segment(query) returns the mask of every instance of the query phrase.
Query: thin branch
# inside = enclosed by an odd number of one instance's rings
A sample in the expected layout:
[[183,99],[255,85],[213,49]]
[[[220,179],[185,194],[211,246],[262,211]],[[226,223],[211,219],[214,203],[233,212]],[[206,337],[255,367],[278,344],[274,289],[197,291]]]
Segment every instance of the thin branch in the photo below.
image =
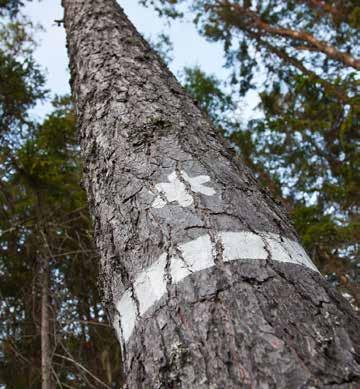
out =
[[18,351],[16,347],[10,339],[10,342],[7,338],[8,344],[11,348],[15,355],[24,362],[29,365],[31,365],[31,363],[29,359],[25,357]]
[[89,250],[84,249],[80,250],[76,250],[60,253],[55,253],[55,254],[48,257],[45,259],[51,259],[60,257],[70,255],[84,253],[91,253],[95,254],[96,252],[96,250]]
[[63,387],[63,386],[53,366],[51,366],[51,368],[53,375],[54,376],[56,381],[59,386],[59,389],[62,389]]
[[58,357],[73,363],[74,364],[82,370],[91,376],[93,379],[104,387],[108,389],[111,389],[111,387],[102,381],[82,365],[80,363],[73,359],[60,354],[55,353],[54,356]]
[[78,320],[79,324],[80,323],[91,325],[100,326],[110,328],[112,328],[112,326],[108,324],[94,321],[82,320]]

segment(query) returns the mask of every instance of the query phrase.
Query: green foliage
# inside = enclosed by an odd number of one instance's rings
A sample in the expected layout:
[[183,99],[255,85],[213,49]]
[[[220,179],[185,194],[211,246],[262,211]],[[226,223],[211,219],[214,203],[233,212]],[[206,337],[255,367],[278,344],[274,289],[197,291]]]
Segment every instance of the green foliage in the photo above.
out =
[[164,33],[159,33],[154,41],[152,38],[148,38],[147,40],[152,48],[161,58],[164,62],[164,63],[168,65],[172,62],[173,58],[173,48],[172,43],[170,40],[169,36]]
[[230,95],[226,94],[223,90],[221,83],[214,75],[207,75],[197,66],[192,68],[188,67],[184,68],[184,72],[183,83],[185,88],[192,96],[199,105],[213,120],[218,125],[223,125],[224,114],[236,108],[235,105]]
[[[265,120],[251,122],[254,139],[258,145],[256,155],[257,160],[267,167],[272,175],[280,177],[284,194],[294,203],[294,221],[297,226],[304,226],[303,216],[309,223],[309,230],[300,230],[305,243],[309,243],[309,234],[313,237],[309,247],[314,254],[314,259],[321,263],[331,256],[353,258],[358,257],[359,252],[358,241],[359,236],[358,223],[360,168],[358,151],[360,136],[358,129],[359,115],[359,106],[355,103],[344,105],[335,97],[328,94],[304,76],[296,76],[291,89],[284,93],[280,93],[276,90],[262,94],[262,104],[265,114]],[[323,215],[324,229],[316,228],[316,235],[308,217],[314,214],[299,212],[298,207],[310,206],[315,204],[318,216]],[[326,246],[323,241],[329,242]]]
[[[75,120],[70,98],[56,98],[53,111],[41,125],[33,126],[32,131],[27,133],[21,145],[11,153],[5,147],[2,151],[1,180],[0,193],[2,197],[0,229],[0,292],[2,302],[0,332],[3,336],[0,346],[3,353],[0,359],[0,382],[11,388],[40,387],[40,357],[39,353],[40,331],[40,295],[39,274],[40,258],[47,257],[51,271],[51,320],[54,370],[60,382],[80,388],[97,387],[92,377],[77,368],[79,363],[102,381],[121,380],[121,360],[117,343],[102,306],[97,280],[98,258],[94,247],[91,222],[87,211],[85,192],[79,187],[80,177],[79,149],[75,129]],[[40,234],[40,230],[46,231],[46,239]]]
[[46,93],[44,86],[45,80],[38,66],[34,61],[32,54],[33,47],[31,34],[31,25],[22,23],[18,21],[14,21],[0,26],[0,137],[4,138],[8,141],[14,142],[14,138],[20,131],[29,125],[28,114],[29,109],[35,106],[37,102],[45,97]]
[[184,1],[182,0],[139,0],[139,3],[145,6],[149,5],[155,8],[159,15],[167,17],[173,19],[184,16],[182,15],[184,14],[175,7]]
[[35,105],[36,100],[44,96],[44,91],[38,86],[43,84],[43,77],[34,63],[30,59],[26,59],[21,63],[12,57],[12,56],[0,51],[0,119],[1,123],[0,130],[0,135],[4,135],[16,126],[22,125],[26,123],[28,113],[28,109]]
[[16,16],[23,5],[23,1],[19,0],[0,0],[0,16],[2,16],[6,15],[12,17]]
[[96,388],[99,384],[94,377],[110,385],[114,382],[121,382],[121,358],[117,341],[109,324],[102,304],[97,281],[98,260],[93,241],[92,227],[86,204],[85,192],[80,188],[81,166],[72,105],[69,97],[55,98],[53,112],[40,124],[32,121],[28,110],[35,106],[39,100],[45,97],[44,78],[32,55],[34,46],[31,35],[32,26],[21,18],[0,26],[0,271],[0,385],[10,389],[41,388],[41,267],[44,260],[48,263],[50,270],[50,315],[52,366],[52,375],[58,386],[82,388]]

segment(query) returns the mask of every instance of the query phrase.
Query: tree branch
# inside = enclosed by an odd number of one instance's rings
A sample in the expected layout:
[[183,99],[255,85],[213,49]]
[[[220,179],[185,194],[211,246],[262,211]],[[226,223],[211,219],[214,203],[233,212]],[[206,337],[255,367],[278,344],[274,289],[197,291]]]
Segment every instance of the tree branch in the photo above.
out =
[[97,382],[102,386],[108,389],[111,389],[111,387],[102,381],[97,377],[93,374],[81,364],[75,360],[73,359],[57,353],[54,353],[54,356],[68,361],[73,363],[74,364],[79,368],[88,374]]
[[309,50],[314,51],[315,48],[316,51],[324,53],[328,57],[334,60],[341,62],[346,65],[360,70],[360,60],[347,53],[341,51],[323,41],[319,40],[309,33],[302,31],[293,30],[288,28],[278,27],[271,25],[265,21],[255,12],[238,4],[229,3],[229,0],[219,0],[220,7],[225,7],[230,9],[237,17],[242,18],[247,17],[242,27],[251,28],[255,28],[270,35],[274,35],[289,38],[292,40],[305,42],[310,45]]
[[352,99],[338,87],[328,81],[323,79],[314,72],[305,67],[300,61],[293,57],[288,54],[285,50],[277,48],[268,42],[262,39],[259,34],[251,31],[247,31],[248,34],[253,37],[257,41],[260,46],[262,46],[279,57],[279,58],[298,69],[304,74],[311,78],[323,86],[325,90],[329,92],[338,97],[341,102],[346,103]]
[[338,8],[332,7],[329,3],[328,5],[325,1],[319,0],[303,0],[304,3],[308,3],[311,8],[316,9],[320,9],[324,12],[331,14],[333,17],[337,18],[342,16],[342,13],[340,9]]

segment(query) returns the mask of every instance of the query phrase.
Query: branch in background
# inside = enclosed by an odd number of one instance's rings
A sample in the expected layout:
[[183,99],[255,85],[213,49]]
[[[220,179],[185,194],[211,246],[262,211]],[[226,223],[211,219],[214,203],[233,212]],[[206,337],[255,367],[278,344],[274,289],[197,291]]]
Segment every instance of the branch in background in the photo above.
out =
[[289,38],[294,41],[302,41],[308,43],[310,51],[317,51],[323,53],[329,58],[343,63],[344,65],[352,67],[356,69],[360,69],[360,60],[347,53],[341,51],[323,41],[319,40],[305,31],[298,31],[282,27],[278,27],[271,25],[265,21],[255,12],[238,4],[231,3],[227,0],[219,0],[219,5],[215,8],[222,10],[222,8],[226,8],[232,16],[233,22],[243,29],[245,27],[246,29],[255,28],[260,32],[275,36],[279,36]]
[[93,374],[81,364],[74,359],[65,356],[57,353],[55,353],[54,356],[68,361],[72,363],[85,372],[89,375],[97,382],[104,387],[108,389],[111,389],[111,387],[102,381],[97,377]]
[[339,87],[320,77],[314,72],[305,67],[302,63],[295,58],[291,56],[284,50],[278,48],[274,46],[265,40],[261,39],[260,34],[256,33],[251,31],[246,31],[249,35],[255,39],[259,45],[265,48],[276,55],[282,60],[298,69],[305,75],[309,77],[323,86],[325,90],[338,97],[341,102],[345,103],[349,103],[351,99],[347,94],[342,91]]
[[316,10],[320,10],[324,12],[324,13],[328,13],[332,15],[333,17],[338,18],[342,16],[341,8],[337,8],[333,7],[329,4],[328,5],[325,1],[317,0],[303,0],[304,3],[308,3],[310,7]]

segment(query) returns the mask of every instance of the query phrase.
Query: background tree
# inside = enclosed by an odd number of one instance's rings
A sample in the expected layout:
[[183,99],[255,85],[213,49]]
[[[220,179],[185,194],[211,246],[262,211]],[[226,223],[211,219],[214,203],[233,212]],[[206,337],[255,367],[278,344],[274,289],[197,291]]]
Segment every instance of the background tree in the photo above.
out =
[[1,233],[1,285],[0,290],[2,299],[1,322],[2,346],[1,381],[7,388],[38,387],[41,381],[40,366],[40,345],[41,279],[39,255],[48,262],[49,280],[49,314],[52,381],[59,385],[75,387],[109,387],[113,380],[120,381],[121,363],[119,351],[114,347],[115,340],[107,322],[98,291],[97,276],[97,256],[92,243],[92,231],[83,192],[79,186],[80,168],[73,115],[67,98],[55,102],[56,109],[40,126],[36,126],[31,134],[27,133],[24,144],[2,164],[2,211],[6,217],[2,217]]
[[[35,388],[54,386],[61,388],[89,388],[110,387],[114,382],[121,383],[121,360],[118,346],[103,309],[97,281],[97,257],[92,240],[92,229],[83,191],[80,187],[80,171],[79,150],[72,107],[69,97],[56,98],[52,112],[40,124],[34,120],[29,111],[40,100],[46,97],[43,73],[32,57],[34,46],[31,24],[20,14],[15,12],[9,15],[9,8],[1,7],[4,17],[0,32],[0,178],[0,385],[10,389]],[[42,355],[47,357],[46,380],[41,365]],[[47,342],[47,353],[42,352],[41,338],[42,333]]]

